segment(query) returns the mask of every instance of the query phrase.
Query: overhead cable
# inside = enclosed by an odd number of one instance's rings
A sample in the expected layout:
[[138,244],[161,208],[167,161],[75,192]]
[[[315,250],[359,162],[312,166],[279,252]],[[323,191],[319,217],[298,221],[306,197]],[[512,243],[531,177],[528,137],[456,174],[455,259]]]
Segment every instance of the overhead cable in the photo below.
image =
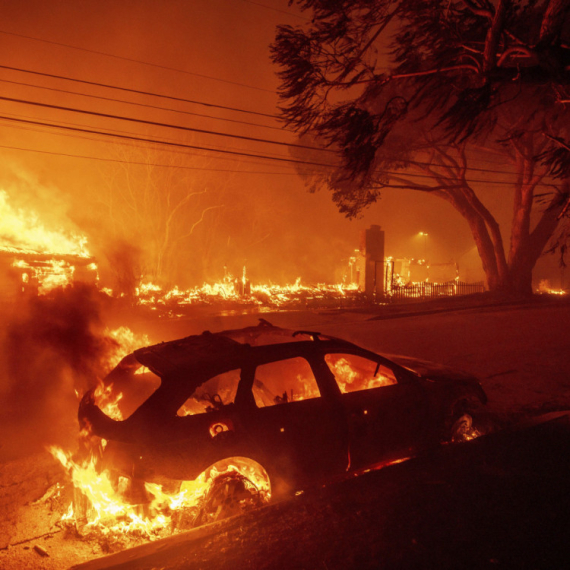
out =
[[166,164],[142,162],[126,160],[71,154],[58,152],[4,145],[0,145],[0,148],[29,152],[67,157],[68,158],[75,158],[100,161],[146,166],[183,169],[187,170],[208,171],[216,172],[233,173],[276,175],[297,175],[296,172],[255,171],[254,170],[232,169],[207,168],[203,167],[194,167],[182,165]]
[[30,74],[94,86],[117,90],[137,94],[193,104],[225,110],[261,116],[273,119],[278,119],[277,115],[257,111],[253,111],[232,107],[168,95],[118,86],[110,84],[80,79],[54,74],[4,65],[0,65],[0,69],[5,69]]
[[50,40],[35,37],[17,33],[0,30],[0,34],[8,35],[67,48],[121,60],[156,68],[179,73],[191,76],[198,77],[223,83],[274,94],[274,90],[267,89],[211,76],[188,71],[164,65],[151,63],[144,61],[117,55],[106,52],[84,48]]
[[[18,119],[0,115],[0,119],[47,127],[62,129],[123,139],[133,141],[147,143],[212,152],[282,162],[304,166],[313,166],[331,170],[336,165],[323,163],[297,160],[292,158],[279,157],[221,149],[154,139],[109,133],[92,129],[80,128],[37,121]],[[463,181],[469,183],[498,185],[503,186],[512,186],[513,182],[481,179],[470,179],[464,178]],[[417,178],[427,180],[433,180],[429,175],[408,173],[400,171],[384,171],[384,173],[407,178]],[[442,181],[457,182],[457,177],[439,176],[438,179]],[[322,170],[309,172],[307,174],[313,174],[322,173]],[[551,185],[545,184],[537,184],[537,186],[544,187],[551,187]],[[390,188],[390,185],[385,185],[377,188]]]
[[196,150],[200,150],[253,158],[258,158],[296,164],[321,167],[330,168],[330,164],[307,161],[302,161],[291,158],[270,156],[239,151],[233,151],[183,143],[173,142],[155,139],[115,134],[93,129],[81,128],[64,125],[59,125],[38,121],[19,119],[15,119],[8,116],[4,116],[0,115],[0,119],[36,125],[92,134],[102,135],[135,141]]
[[164,107],[136,102],[127,100],[101,96],[45,86],[34,84],[4,79],[0,79],[0,82],[5,83],[55,92],[101,100],[120,103],[158,110],[171,112],[204,118],[244,125],[280,131],[287,130],[280,127],[255,123],[233,119],[208,115],[181,110],[170,107]]
[[[60,125],[69,125],[81,128],[89,128],[88,126],[75,123],[64,122],[56,123],[49,123],[49,127],[39,127],[19,125],[13,124],[15,119],[30,119],[34,122],[35,118],[23,115],[17,115],[9,114],[10,120],[1,123],[6,127],[10,128],[35,132],[54,134],[79,140],[87,140],[97,142],[105,142],[104,137],[108,136],[112,133],[139,136],[131,131],[106,129],[103,138],[99,135],[88,136],[72,133],[74,132],[62,132],[54,133],[53,130],[59,128]],[[249,164],[266,164],[266,159],[262,160],[245,160],[242,158],[234,158],[227,156],[211,156],[211,152],[219,149],[226,150],[240,150],[235,147],[227,146],[220,147],[216,146],[204,154],[204,151],[194,152],[189,152],[186,150],[166,149],[165,152],[203,157],[209,155],[210,160],[219,160]],[[140,148],[147,148],[149,143],[143,142],[138,144],[131,141],[126,141],[116,140],[117,144]],[[265,152],[267,158],[284,156],[274,153]],[[172,142],[176,142],[173,138],[157,137],[162,142],[167,141]]]
[[[31,74],[75,82],[95,86],[139,94],[152,96],[171,100],[196,104],[208,107],[216,108],[262,116],[274,119],[278,119],[277,115],[273,115],[236,108],[222,106],[202,101],[197,101],[171,96],[137,90],[113,85],[109,84],[105,84],[72,78],[19,68],[8,66],[0,65],[0,69],[6,69]],[[474,161],[479,163],[502,164],[496,161],[480,158]],[[478,170],[484,172],[502,173],[504,171],[497,171],[489,169],[478,169],[470,166],[469,170]],[[443,164],[415,161],[416,164],[440,166],[445,167]],[[291,129],[276,127],[266,127],[269,128],[294,132]],[[318,147],[309,147],[316,150]]]
[[255,142],[319,151],[324,152],[335,153],[332,150],[298,144],[246,136],[204,129],[200,129],[169,123],[165,123],[137,118],[98,112],[75,108],[49,104],[40,102],[8,97],[0,96],[0,100],[62,111],[78,113],[103,118],[107,118],[141,124],[198,133],[244,140],[251,142]]

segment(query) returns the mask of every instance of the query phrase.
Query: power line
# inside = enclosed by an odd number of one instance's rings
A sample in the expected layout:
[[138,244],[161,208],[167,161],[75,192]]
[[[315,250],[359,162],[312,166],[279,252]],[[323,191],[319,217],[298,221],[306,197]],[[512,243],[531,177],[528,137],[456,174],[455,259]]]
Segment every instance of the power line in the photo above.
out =
[[172,108],[129,101],[124,99],[120,99],[89,94],[73,91],[55,88],[33,84],[4,79],[0,79],[0,82],[46,90],[56,92],[74,95],[113,102],[121,103],[158,110],[173,112],[193,116],[234,123],[249,126],[281,131],[286,130],[292,132],[290,129],[284,129],[280,127],[272,126],[226,118],[180,110]]
[[263,155],[238,151],[232,151],[174,142],[164,141],[162,140],[122,135],[89,129],[80,128],[62,125],[56,125],[39,121],[26,120],[22,119],[14,119],[7,116],[0,115],[0,119],[19,122],[41,126],[99,135],[115,137],[127,140],[185,148],[196,150],[200,150],[253,158],[257,158],[310,166],[318,166],[328,168],[332,165],[327,164],[307,161],[300,161],[295,159],[283,157],[274,157]]
[[[99,138],[90,137],[64,133],[58,133],[59,136],[63,136],[86,140],[90,140],[98,142],[104,142]],[[113,133],[132,135],[138,136],[134,133],[129,131],[107,129],[108,132],[103,133],[103,136],[109,136]],[[42,129],[35,129],[23,127],[18,127],[8,124],[11,128],[17,128],[39,132],[46,132],[46,126]],[[146,144],[134,144],[130,142],[117,142],[120,144],[134,146],[140,148],[144,148]],[[178,151],[170,149],[168,152],[188,154],[192,154],[195,156],[204,156],[204,154],[190,153],[183,151]],[[240,159],[240,163],[253,164],[259,165],[264,163],[257,161],[251,161]],[[227,157],[212,157],[216,160],[233,161],[238,160]],[[75,123],[62,122],[62,124],[70,125],[81,128],[88,128],[84,125],[79,125]],[[409,174],[406,176],[419,177],[423,177],[429,179],[428,175]],[[48,133],[50,128],[58,128],[59,124],[48,123]],[[11,117],[28,119],[32,119],[31,117],[12,115],[8,115]],[[160,141],[177,142],[171,139],[160,137]],[[479,171],[486,172],[496,172],[504,174],[504,171],[487,171],[484,169],[479,169]],[[273,154],[269,156],[266,154],[267,159],[273,156],[279,157],[283,155]],[[215,151],[221,147],[213,147],[207,152]],[[232,147],[222,147],[225,150],[233,150]],[[455,179],[448,177],[441,177],[446,180]],[[429,164],[423,163],[413,162],[413,164]],[[398,173],[391,172],[393,175]],[[404,176],[407,174],[400,173]]]
[[175,101],[182,102],[236,112],[261,116],[273,119],[278,119],[277,115],[257,111],[253,111],[210,103],[157,93],[129,88],[103,83],[73,78],[61,75],[53,74],[9,66],[4,65],[0,65],[0,69],[5,69],[30,74],[94,86],[117,90],[142,95],[155,97]]
[[[168,123],[157,122],[148,120],[91,111],[42,103],[41,102],[10,98],[0,96],[0,100],[2,100],[47,108],[72,112],[105,118],[108,118],[149,125],[169,128],[198,133],[232,138],[254,142],[284,146],[331,153],[335,153],[334,150],[297,144],[245,136],[190,127]],[[417,161],[410,161],[411,164],[427,166],[433,166],[446,168],[451,166],[450,165]],[[479,172],[504,174],[504,171],[471,167],[470,170]]]
[[[263,113],[236,108],[221,106],[207,102],[190,100],[182,98],[126,88],[109,84],[105,84],[72,78],[64,76],[49,74],[31,70],[0,65],[0,69],[6,69],[30,74],[59,79],[96,86],[117,90],[183,102],[238,112],[246,113],[275,119],[279,118],[277,116]],[[496,161],[481,159],[474,160],[470,158],[470,162],[496,164],[502,164]],[[426,165],[431,164],[435,166],[445,166],[447,165],[417,161],[416,164],[421,164]],[[277,127],[271,127],[269,126],[265,128],[280,130],[286,130],[290,132],[295,132],[290,129]],[[496,171],[488,169],[478,169],[481,171],[485,171],[497,173],[502,173],[502,171]],[[95,97],[92,95],[85,95],[89,97]],[[470,167],[471,171],[476,168]],[[139,105],[137,102],[132,104]],[[326,149],[317,149],[321,151]],[[221,119],[226,120],[230,121],[230,119]],[[175,111],[183,113],[183,111]],[[255,125],[261,127],[263,125]]]
[[69,107],[49,104],[40,102],[0,96],[0,100],[62,111],[78,113],[103,118],[107,118],[126,121],[141,124],[175,129],[184,131],[225,137],[267,144],[271,144],[289,147],[327,152],[334,152],[332,150],[285,142],[233,134],[209,130],[183,126],[170,123],[165,123],[136,118],[91,111]]
[[[98,142],[106,142],[101,137],[97,138],[93,136],[83,136],[76,134],[60,132],[54,133],[51,130],[59,128],[60,124],[47,123],[48,127],[37,128],[21,126],[11,124],[14,120],[23,119],[30,119],[34,121],[32,117],[8,114],[9,119],[7,123],[3,123],[6,127],[34,132],[56,134],[58,136],[70,137],[79,140],[88,140]],[[232,158],[225,156],[214,156],[209,159],[259,165],[265,163],[263,162]],[[167,149],[168,152],[202,157],[207,156],[203,151],[194,153],[181,150]],[[140,144],[134,144],[130,141],[117,141],[117,144],[140,148],[147,148],[148,143]],[[114,133],[132,135],[137,135],[129,131],[107,129],[103,136],[110,136]],[[237,150],[236,147],[213,147],[209,152],[220,149],[225,150]],[[87,128],[86,126],[74,123],[65,122],[61,122],[61,124],[82,128]],[[165,137],[159,137],[160,141],[175,142],[174,139],[169,139]],[[266,153],[270,159],[272,156],[279,157],[284,156],[273,153]]]
[[3,34],[26,39],[72,49],[85,52],[139,64],[160,69],[166,70],[211,80],[268,93],[275,94],[273,90],[263,88],[210,76],[187,71],[172,67],[159,64],[155,64],[132,58],[120,56],[106,52],[84,48],[63,43],[6,31],[0,29],[0,33]]
[[[20,119],[14,119],[0,115],[0,119],[8,120],[47,127],[52,127],[74,131],[113,137],[134,141],[199,150],[214,152],[239,156],[284,162],[306,166],[313,166],[322,167],[326,169],[331,169],[335,165],[306,161],[302,161],[290,158],[280,157],[275,157],[238,151],[232,151],[173,142],[163,141],[157,139],[153,139],[121,135],[90,129],[85,129],[73,127]],[[505,186],[503,185],[512,186],[512,182],[480,179],[476,180],[464,178],[464,182],[483,184],[482,183]],[[428,175],[389,171],[383,171],[388,174],[410,178],[419,178],[425,180],[432,180]],[[446,181],[455,182],[457,178],[441,176],[440,179]],[[537,184],[537,187],[551,187],[551,185],[541,184]],[[313,171],[308,174],[315,174],[323,171]],[[386,185],[379,188],[390,188],[390,185]]]
[[183,169],[190,170],[235,173],[281,175],[298,175],[294,172],[257,171],[238,169],[229,169],[209,168],[167,164],[154,163],[131,161],[91,156],[77,155],[37,149],[33,149],[4,145],[0,145],[0,148],[29,152],[75,158],[90,160],[119,163],[136,165]]
[[[445,168],[453,168],[452,165],[440,164],[441,163],[426,162],[411,160],[410,159],[409,164],[419,166],[438,167]],[[471,167],[467,167],[467,170],[471,171],[488,173],[509,174],[503,170],[495,170],[483,168],[479,168],[470,166]]]

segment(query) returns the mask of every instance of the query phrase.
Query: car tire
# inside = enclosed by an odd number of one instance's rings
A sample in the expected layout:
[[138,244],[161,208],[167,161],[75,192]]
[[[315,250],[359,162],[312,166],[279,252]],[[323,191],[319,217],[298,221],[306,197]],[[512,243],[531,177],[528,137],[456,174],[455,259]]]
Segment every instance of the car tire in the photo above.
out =
[[460,401],[454,406],[452,411],[448,416],[445,426],[443,441],[445,443],[460,443],[468,441],[489,433],[495,430],[495,425],[490,417],[489,413],[479,401]]
[[205,497],[197,515],[195,526],[198,526],[242,514],[265,504],[263,495],[253,482],[239,472],[231,471],[218,476],[214,479],[212,486]]

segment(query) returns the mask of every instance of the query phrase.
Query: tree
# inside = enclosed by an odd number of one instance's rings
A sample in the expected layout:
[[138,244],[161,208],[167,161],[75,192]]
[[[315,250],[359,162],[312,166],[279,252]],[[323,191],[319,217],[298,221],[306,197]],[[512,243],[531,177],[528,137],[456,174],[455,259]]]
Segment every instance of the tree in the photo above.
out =
[[221,184],[214,168],[209,168],[206,158],[168,152],[152,147],[117,146],[116,153],[120,160],[119,165],[108,172],[107,193],[99,196],[109,243],[105,245],[105,254],[115,275],[116,286],[130,293],[142,278],[164,286],[188,276],[198,281],[203,278],[202,267],[196,263],[197,252],[203,249],[203,241],[207,241],[217,228],[219,212],[225,209],[227,194],[227,184]]
[[[570,192],[567,169],[561,168],[557,151],[570,130],[570,0],[334,0],[297,0],[297,5],[314,16],[305,27],[280,26],[271,49],[273,61],[280,66],[282,115],[286,123],[317,145],[337,153],[330,167],[310,172],[313,187],[328,185],[341,212],[352,218],[376,200],[384,187],[426,191],[449,202],[467,220],[481,258],[489,289],[518,293],[531,293],[532,269],[567,209]],[[512,185],[513,215],[509,248],[506,252],[499,224],[476,193],[481,169],[494,185]],[[510,165],[506,174],[472,166],[484,147],[504,157]]]
[[260,190],[253,192],[244,184],[243,173],[239,178],[236,172],[247,173],[247,165],[238,169],[217,157],[177,152],[157,146],[134,147],[130,145],[116,145],[115,154],[119,161],[106,171],[106,191],[98,193],[97,211],[99,216],[95,229],[97,237],[91,241],[102,245],[96,256],[99,260],[105,259],[116,290],[131,294],[142,279],[166,287],[177,285],[184,288],[222,279],[226,267],[231,274],[240,275],[245,262],[255,266],[257,245],[276,233],[274,219],[274,201],[271,193]]

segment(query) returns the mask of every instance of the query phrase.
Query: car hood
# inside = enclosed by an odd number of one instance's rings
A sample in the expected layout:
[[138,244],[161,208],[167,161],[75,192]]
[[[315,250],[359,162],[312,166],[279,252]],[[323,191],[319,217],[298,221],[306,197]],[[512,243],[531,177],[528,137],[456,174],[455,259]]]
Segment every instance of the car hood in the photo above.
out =
[[387,358],[407,369],[420,375],[428,378],[432,380],[464,380],[479,381],[476,377],[469,373],[439,364],[412,357],[399,355],[383,355]]

